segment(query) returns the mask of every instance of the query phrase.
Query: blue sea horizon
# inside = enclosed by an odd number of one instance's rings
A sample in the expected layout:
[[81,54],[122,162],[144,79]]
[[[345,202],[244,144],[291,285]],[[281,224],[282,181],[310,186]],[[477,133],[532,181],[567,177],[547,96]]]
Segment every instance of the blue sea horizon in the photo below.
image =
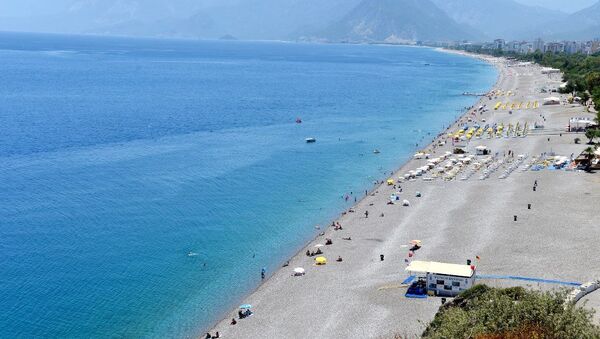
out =
[[[316,235],[315,225],[325,225],[386,176],[411,157],[418,145],[426,145],[476,99],[460,93],[488,91],[496,80],[497,70],[480,60],[424,48],[394,46],[120,38],[0,33],[0,102],[0,284],[0,337],[24,338],[41,337],[95,338],[108,337],[193,337],[224,316],[261,282],[261,267],[272,273]],[[305,143],[307,137],[317,138],[314,144]]]

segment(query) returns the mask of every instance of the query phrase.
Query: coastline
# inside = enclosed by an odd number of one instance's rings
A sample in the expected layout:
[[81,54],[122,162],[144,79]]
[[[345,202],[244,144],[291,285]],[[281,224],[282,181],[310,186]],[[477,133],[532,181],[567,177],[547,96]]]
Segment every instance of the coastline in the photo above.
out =
[[[319,240],[324,240],[327,235],[335,232],[332,225],[331,224],[321,229],[322,232],[312,238],[307,242],[300,246],[300,250],[290,257],[287,261],[290,265],[285,267],[281,267],[275,272],[267,277],[262,283],[246,294],[243,300],[250,298],[257,293],[277,275],[281,275],[292,267],[292,262],[296,262],[305,257],[305,251],[312,249],[311,245]],[[455,54],[479,60],[487,63],[496,69],[497,73],[496,81],[487,92],[491,91],[501,83],[505,76],[505,70],[502,66],[505,61],[504,59],[473,54],[468,52],[449,50],[441,48],[432,48],[441,53]],[[449,131],[457,127],[463,119],[468,116],[472,108],[477,106],[484,102],[482,97],[478,99],[466,110],[437,135],[428,143],[424,145],[419,145],[419,149],[433,149],[439,138]],[[350,210],[357,209],[357,207],[364,204],[367,199],[386,187],[385,178],[379,178],[382,180],[369,190],[367,195],[363,196],[348,209]],[[229,311],[227,316],[221,317],[219,321],[206,328],[201,334],[207,330],[211,333],[221,330],[224,324],[229,322],[231,314],[236,313],[233,311]],[[412,157],[401,163],[399,167],[394,171],[391,177],[395,178],[412,166],[414,162]],[[346,212],[343,212],[341,217],[334,219],[333,222],[341,222]],[[222,336],[224,331],[220,331]],[[418,46],[409,46],[412,47],[420,47]]]

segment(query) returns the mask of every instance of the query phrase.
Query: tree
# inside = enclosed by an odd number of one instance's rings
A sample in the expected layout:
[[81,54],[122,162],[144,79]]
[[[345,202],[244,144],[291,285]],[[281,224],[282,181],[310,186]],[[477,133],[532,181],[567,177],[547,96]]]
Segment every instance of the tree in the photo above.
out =
[[587,161],[586,170],[589,170],[592,164],[592,160],[594,159],[596,155],[595,152],[597,148],[598,147],[587,147],[583,152],[584,156],[585,156]]
[[586,77],[586,81],[587,85],[590,90],[594,90],[596,88],[600,88],[600,72],[590,72],[592,73],[588,73]]
[[589,140],[588,144],[593,144],[593,139],[598,138],[600,138],[600,130],[598,129],[588,129],[587,131],[586,129],[585,135]]

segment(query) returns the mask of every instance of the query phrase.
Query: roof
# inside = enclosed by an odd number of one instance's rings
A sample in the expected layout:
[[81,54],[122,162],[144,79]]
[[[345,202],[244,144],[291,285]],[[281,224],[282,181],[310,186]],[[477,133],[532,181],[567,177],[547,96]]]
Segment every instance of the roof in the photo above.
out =
[[465,277],[469,277],[473,276],[474,272],[469,265],[465,265],[444,263],[427,261],[412,261],[405,271],[424,273],[430,273],[447,275]]

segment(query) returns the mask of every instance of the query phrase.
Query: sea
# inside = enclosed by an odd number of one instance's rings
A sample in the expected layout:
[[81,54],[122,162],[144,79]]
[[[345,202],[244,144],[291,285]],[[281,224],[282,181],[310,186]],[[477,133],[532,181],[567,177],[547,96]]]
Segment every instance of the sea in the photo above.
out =
[[[376,45],[219,41],[0,33],[0,338],[195,338],[217,321],[230,316],[245,296],[261,284],[261,268],[271,275],[320,231],[315,226],[324,226],[389,175],[477,100],[461,93],[489,91],[498,77],[495,68],[481,61],[428,48]],[[306,143],[305,138],[316,138],[316,143]]]

